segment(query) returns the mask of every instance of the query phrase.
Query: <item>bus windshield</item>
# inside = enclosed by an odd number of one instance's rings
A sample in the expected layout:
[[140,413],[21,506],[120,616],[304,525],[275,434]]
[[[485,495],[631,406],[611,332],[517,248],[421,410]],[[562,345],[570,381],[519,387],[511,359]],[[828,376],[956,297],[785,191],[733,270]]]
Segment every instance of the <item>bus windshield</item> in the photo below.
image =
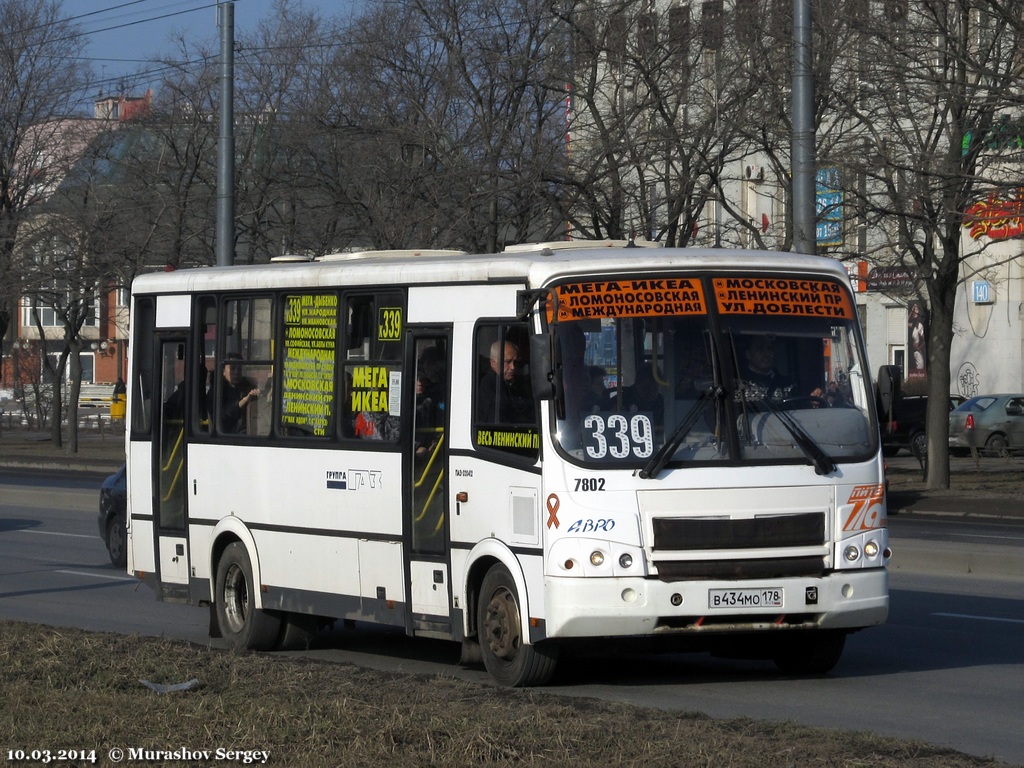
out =
[[829,278],[667,277],[579,281],[557,284],[548,318],[555,340],[561,384],[555,405],[557,445],[578,464],[635,467],[643,477],[656,476],[665,466],[705,462],[774,463],[807,462],[822,475],[834,470],[836,462],[871,458],[878,442],[852,298],[844,285]]

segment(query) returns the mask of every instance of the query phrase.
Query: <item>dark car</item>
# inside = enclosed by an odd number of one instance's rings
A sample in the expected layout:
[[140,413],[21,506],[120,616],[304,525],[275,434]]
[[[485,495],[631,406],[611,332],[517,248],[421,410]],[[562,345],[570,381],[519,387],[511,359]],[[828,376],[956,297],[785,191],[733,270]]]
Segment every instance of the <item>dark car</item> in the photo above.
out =
[[952,452],[963,452],[970,449],[977,449],[981,454],[1004,456],[1024,448],[1024,393],[984,395],[971,398],[949,414],[949,447]]
[[127,561],[126,544],[127,540],[126,525],[127,518],[126,503],[126,466],[122,466],[119,470],[105,479],[100,488],[98,525],[101,537],[106,545],[110,559],[113,564],[122,568],[126,567]]
[[[894,456],[902,449],[907,449],[916,457],[923,458],[927,451],[926,426],[927,396],[919,395],[905,395],[897,398],[893,411],[891,421],[882,416],[881,427],[883,451],[886,456]],[[950,395],[948,408],[951,412],[963,402],[965,398]]]

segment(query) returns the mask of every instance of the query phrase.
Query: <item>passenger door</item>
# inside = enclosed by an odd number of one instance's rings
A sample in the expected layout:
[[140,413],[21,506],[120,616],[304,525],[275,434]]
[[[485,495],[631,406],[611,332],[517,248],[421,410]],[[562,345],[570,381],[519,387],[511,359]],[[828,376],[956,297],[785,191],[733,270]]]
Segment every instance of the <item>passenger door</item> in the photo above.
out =
[[155,426],[153,449],[154,518],[156,525],[159,575],[161,594],[164,598],[188,598],[189,564],[187,534],[187,496],[185,486],[186,471],[187,395],[189,378],[187,349],[188,344],[186,336],[159,336],[158,380],[160,384],[159,411]]
[[411,416],[411,428],[404,442],[406,489],[403,495],[405,508],[405,539],[408,553],[408,571],[411,614],[408,619],[412,631],[419,634],[451,637],[450,607],[451,603],[448,504],[448,404],[450,389],[450,331],[417,329],[410,331],[409,346],[411,357],[407,370],[412,371],[405,394]]

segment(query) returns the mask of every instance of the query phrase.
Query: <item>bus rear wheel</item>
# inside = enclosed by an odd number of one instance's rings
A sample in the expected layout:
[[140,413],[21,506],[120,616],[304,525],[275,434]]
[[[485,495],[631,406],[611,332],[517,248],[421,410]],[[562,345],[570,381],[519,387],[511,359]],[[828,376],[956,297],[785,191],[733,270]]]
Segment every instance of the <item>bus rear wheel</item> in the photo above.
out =
[[512,576],[504,565],[498,564],[491,567],[483,579],[478,606],[478,628],[481,654],[487,671],[499,684],[512,687],[522,687],[542,685],[549,681],[555,670],[559,649],[553,645],[539,646],[525,643],[522,634],[522,616],[519,597]]
[[241,542],[233,542],[226,547],[217,567],[215,599],[218,625],[223,638],[235,649],[268,650],[273,648],[281,632],[281,620],[278,614],[256,609],[252,566],[247,550]]
[[825,674],[834,668],[841,658],[845,646],[846,632],[839,630],[823,630],[814,632],[803,633],[790,637],[780,638],[780,645],[773,656],[773,660],[779,670],[786,674],[799,675],[812,675]]

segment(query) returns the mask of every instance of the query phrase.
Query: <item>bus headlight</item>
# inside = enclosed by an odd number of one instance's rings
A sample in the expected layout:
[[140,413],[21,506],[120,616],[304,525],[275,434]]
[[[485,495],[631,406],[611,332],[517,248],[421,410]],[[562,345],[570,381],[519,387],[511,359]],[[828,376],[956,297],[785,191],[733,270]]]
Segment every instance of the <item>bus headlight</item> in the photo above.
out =
[[888,532],[884,527],[865,531],[845,539],[836,543],[834,554],[836,567],[840,569],[867,569],[885,566],[892,553],[888,547]]
[[637,544],[589,539],[566,537],[553,541],[548,557],[549,567],[553,573],[564,576],[581,577],[636,577],[645,575],[645,559],[643,551]]

